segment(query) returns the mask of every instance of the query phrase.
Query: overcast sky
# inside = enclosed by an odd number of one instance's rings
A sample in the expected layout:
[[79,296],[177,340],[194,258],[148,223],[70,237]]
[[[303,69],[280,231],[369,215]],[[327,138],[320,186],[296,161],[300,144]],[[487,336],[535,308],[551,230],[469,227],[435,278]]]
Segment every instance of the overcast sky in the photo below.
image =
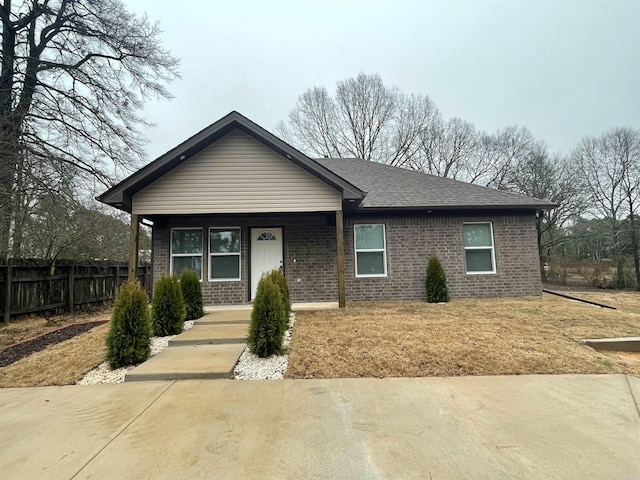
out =
[[333,93],[336,82],[363,73],[378,73],[387,85],[397,85],[403,92],[428,94],[446,118],[457,116],[475,124],[480,129],[491,132],[511,124],[525,125],[554,151],[569,152],[583,136],[600,134],[615,126],[640,127],[640,29],[640,1],[472,1],[312,1],[125,0],[131,10],[160,21],[165,46],[181,59],[181,78],[169,85],[173,100],[150,103],[144,115],[158,126],[148,131],[150,161],[234,109],[273,132],[279,121],[286,119],[298,96],[311,86],[324,86]]

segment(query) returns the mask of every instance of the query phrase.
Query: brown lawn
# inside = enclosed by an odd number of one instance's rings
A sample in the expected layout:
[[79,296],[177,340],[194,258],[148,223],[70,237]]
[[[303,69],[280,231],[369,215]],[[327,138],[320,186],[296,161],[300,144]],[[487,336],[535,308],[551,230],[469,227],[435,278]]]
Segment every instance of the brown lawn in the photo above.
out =
[[45,317],[36,315],[29,317],[13,320],[7,325],[0,322],[0,350],[6,347],[14,344],[34,337],[72,324],[90,322],[100,320],[109,320],[111,312],[111,307],[101,307],[71,314],[58,315]]
[[455,300],[445,304],[429,304],[418,302],[353,303],[342,311],[299,312],[296,317],[286,378],[384,377],[585,373],[616,373],[626,371],[626,362],[619,356],[599,353],[579,343],[580,339],[640,335],[640,293],[589,292],[584,298],[616,306],[619,310],[608,310],[548,295],[513,299],[473,299]]
[[0,369],[0,387],[19,387],[75,384],[79,380],[88,372],[103,362],[105,358],[106,350],[105,340],[109,327],[109,323],[94,328],[88,332],[47,348]]
[[[44,350],[32,354],[5,367],[0,367],[0,387],[18,387],[74,384],[88,372],[104,361],[106,350],[105,342],[109,327],[107,323],[63,342],[48,347]],[[47,318],[35,317],[16,320],[7,325],[0,325],[0,349],[18,342],[71,324],[102,320],[108,320],[110,316],[110,309],[102,309],[86,312]]]

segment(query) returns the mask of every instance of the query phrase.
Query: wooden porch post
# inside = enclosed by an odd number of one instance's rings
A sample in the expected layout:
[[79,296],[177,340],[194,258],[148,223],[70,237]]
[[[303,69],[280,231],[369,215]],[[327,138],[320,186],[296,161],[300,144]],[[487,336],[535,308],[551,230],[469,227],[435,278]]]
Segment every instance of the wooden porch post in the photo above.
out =
[[128,267],[128,282],[135,282],[137,278],[138,251],[139,241],[139,222],[137,214],[131,214],[130,235],[129,244]]
[[343,210],[336,210],[336,229],[337,251],[338,282],[338,294],[339,308],[344,308],[346,303],[345,282],[344,253],[344,243],[343,220]]

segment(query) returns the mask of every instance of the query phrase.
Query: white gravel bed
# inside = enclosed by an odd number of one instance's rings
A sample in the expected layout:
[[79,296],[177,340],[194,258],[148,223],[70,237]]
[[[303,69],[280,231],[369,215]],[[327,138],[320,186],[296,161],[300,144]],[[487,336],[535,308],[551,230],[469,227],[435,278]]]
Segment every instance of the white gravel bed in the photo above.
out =
[[[111,370],[105,361],[97,367],[86,374],[82,379],[77,382],[77,385],[112,384],[123,383],[127,372],[133,369],[136,365],[132,365],[117,369]],[[151,337],[151,357],[157,354],[167,347],[169,340],[175,336],[175,335],[160,337]],[[184,321],[183,332],[190,329],[194,326],[194,321]]]
[[[248,347],[246,347],[239,359],[238,363],[234,369],[234,379],[239,380],[274,380],[283,379],[288,363],[288,354],[280,355],[276,355],[266,358],[261,358],[251,353]],[[289,345],[292,331],[295,321],[295,315],[293,312],[289,321],[289,326],[284,335],[283,342],[284,351],[288,352]]]

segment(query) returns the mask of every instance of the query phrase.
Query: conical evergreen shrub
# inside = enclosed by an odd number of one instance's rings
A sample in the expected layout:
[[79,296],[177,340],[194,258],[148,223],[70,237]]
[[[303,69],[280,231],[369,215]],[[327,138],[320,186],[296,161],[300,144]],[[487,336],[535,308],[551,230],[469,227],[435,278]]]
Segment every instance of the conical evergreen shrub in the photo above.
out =
[[267,274],[270,279],[279,286],[282,296],[283,303],[285,308],[285,330],[287,329],[289,317],[291,313],[291,308],[290,295],[286,279],[284,275],[280,269],[274,269]]
[[148,305],[148,296],[138,282],[128,282],[121,285],[112,313],[109,332],[106,340],[107,350],[106,360],[111,369],[118,368],[139,363],[147,359],[150,353],[151,320]]
[[251,352],[261,357],[267,357],[282,351],[282,344],[286,322],[285,309],[280,288],[266,273],[261,279],[258,284],[251,317],[251,322],[249,330],[248,344]]
[[152,302],[152,322],[154,335],[159,336],[175,335],[182,332],[186,313],[185,305],[180,284],[176,276],[172,275],[163,274],[162,278],[157,282],[154,291]]
[[447,287],[445,274],[441,264],[437,257],[431,257],[428,263],[426,275],[426,298],[428,303],[449,302],[449,296]]
[[203,305],[203,300],[201,284],[198,275],[195,271],[188,269],[183,269],[180,279],[180,285],[186,309],[186,315],[185,320],[194,320],[204,316]]

